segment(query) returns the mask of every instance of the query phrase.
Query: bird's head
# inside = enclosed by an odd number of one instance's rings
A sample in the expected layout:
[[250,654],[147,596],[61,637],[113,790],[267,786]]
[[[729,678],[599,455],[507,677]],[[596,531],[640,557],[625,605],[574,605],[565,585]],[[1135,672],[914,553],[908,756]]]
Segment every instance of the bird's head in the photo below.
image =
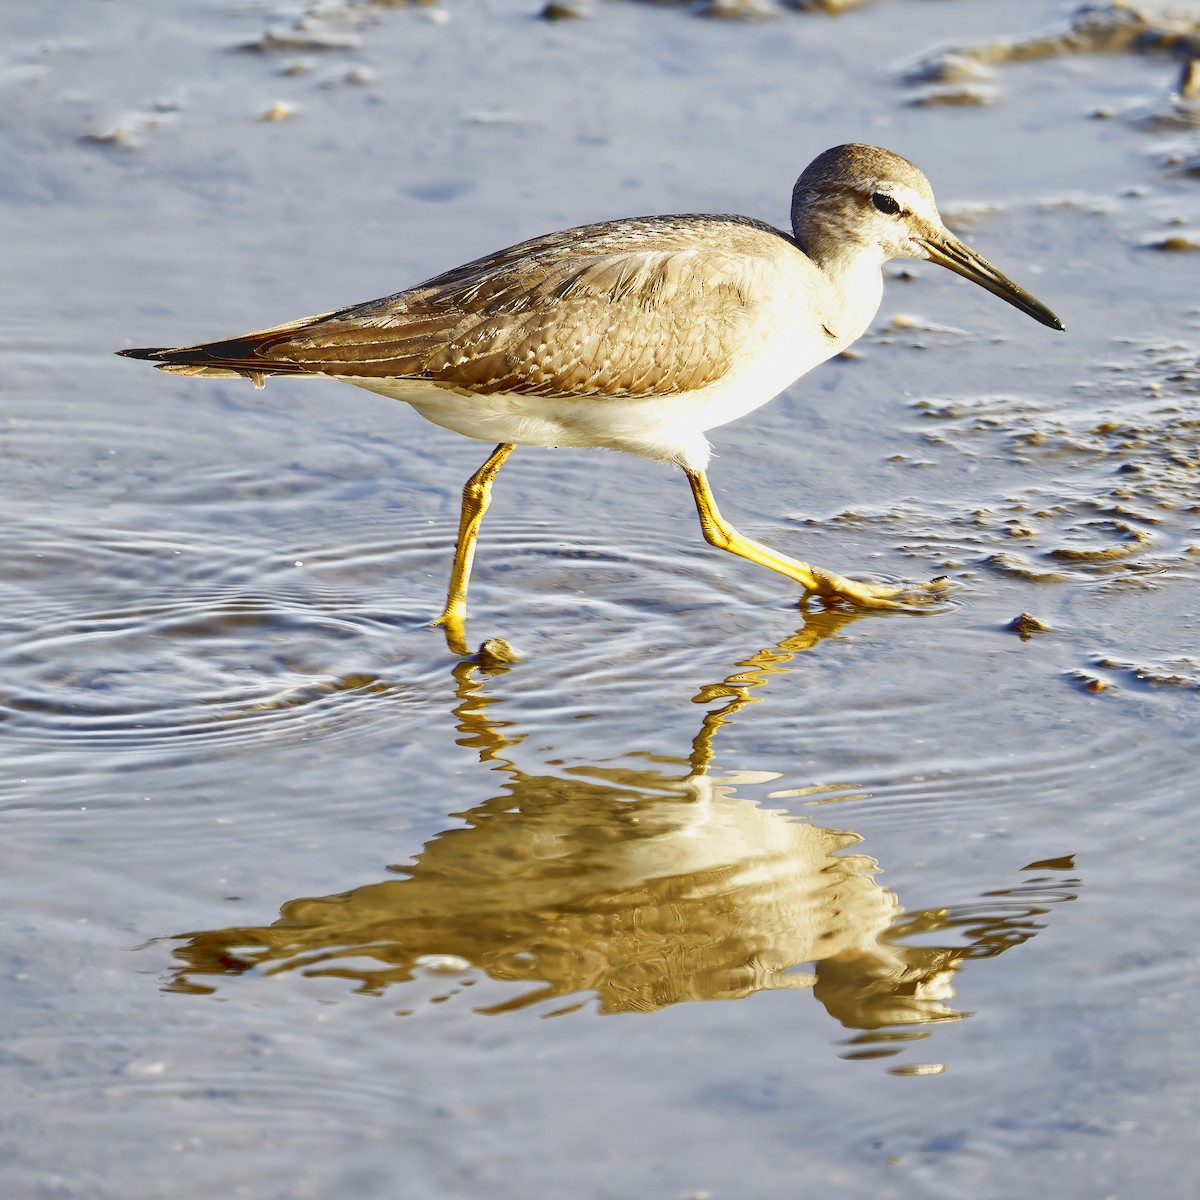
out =
[[969,279],[1050,328],[1061,330],[1065,327],[1047,307],[1008,278],[947,230],[939,213],[930,183],[913,163],[887,150],[861,144],[847,144],[827,150],[811,162],[794,185],[792,208],[793,233],[801,247],[820,266],[847,256],[875,255],[880,263],[892,258],[905,257],[931,260]]

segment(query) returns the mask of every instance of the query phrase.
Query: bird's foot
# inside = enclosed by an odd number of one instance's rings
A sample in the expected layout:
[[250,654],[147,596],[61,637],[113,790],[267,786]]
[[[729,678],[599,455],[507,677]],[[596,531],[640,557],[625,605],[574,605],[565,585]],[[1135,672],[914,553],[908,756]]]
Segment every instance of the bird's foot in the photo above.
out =
[[430,623],[432,627],[442,626],[448,648],[452,654],[463,659],[470,659],[488,671],[497,672],[505,670],[521,658],[509,642],[501,638],[489,638],[481,644],[476,652],[469,648],[466,638],[465,609],[459,610],[449,606],[442,615]]
[[449,604],[445,611],[430,624],[435,627],[442,626],[448,648],[451,653],[461,658],[467,658],[471,653],[466,640],[465,607],[460,608]]
[[856,607],[866,609],[917,612],[927,612],[936,607],[938,602],[953,586],[953,581],[944,576],[922,584],[882,585],[852,580],[821,568],[810,567],[816,587],[809,587],[810,592],[827,599],[842,600]]

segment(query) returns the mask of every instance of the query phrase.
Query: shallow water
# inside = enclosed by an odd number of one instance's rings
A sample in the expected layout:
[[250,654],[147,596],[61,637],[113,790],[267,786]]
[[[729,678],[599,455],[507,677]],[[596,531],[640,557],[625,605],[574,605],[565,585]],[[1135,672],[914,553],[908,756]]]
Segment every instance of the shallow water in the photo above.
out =
[[[1186,1195],[1197,1119],[1195,717],[1200,678],[1196,256],[1180,247],[1199,225],[1194,107],[1172,93],[1190,29],[1150,23],[1132,40],[1052,0],[894,0],[747,22],[699,19],[682,6],[595,4],[584,20],[544,23],[518,3],[327,10],[267,3],[113,3],[99,23],[64,2],[11,11],[0,66],[5,297],[0,304],[0,818],[3,822],[0,1141],[5,1197],[773,1196],[801,1186],[883,1197]],[[470,637],[511,641],[518,663],[457,662],[427,623],[442,602],[461,484],[488,452],[381,398],[333,386],[172,379],[111,356],[113,348],[218,336],[385,293],[520,237],[605,216],[658,211],[738,211],[783,223],[793,176],[817,151],[850,138],[884,143],[924,167],[953,226],[1066,320],[1058,336],[932,266],[896,262],[872,333],[750,418],[714,433],[713,483],[725,513],[750,535],[846,574],[957,581],[947,608],[925,617],[800,610],[784,581],[704,545],[679,473],[602,453],[520,451],[498,479],[472,584]],[[970,86],[979,104],[928,91]]]

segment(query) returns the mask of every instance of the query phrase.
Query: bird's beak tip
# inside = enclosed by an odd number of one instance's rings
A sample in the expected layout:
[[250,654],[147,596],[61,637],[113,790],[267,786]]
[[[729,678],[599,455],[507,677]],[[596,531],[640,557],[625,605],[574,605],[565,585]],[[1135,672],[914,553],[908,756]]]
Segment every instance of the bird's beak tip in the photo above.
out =
[[1040,323],[1053,330],[1060,332],[1066,332],[1066,327],[1060,318],[1054,313],[1043,306],[1041,313],[1031,313]]
[[1059,318],[1043,304],[1000,272],[972,249],[947,232],[940,236],[923,239],[921,245],[930,260],[945,267],[982,287],[1025,313],[1042,324],[1057,331],[1065,331],[1065,327]]

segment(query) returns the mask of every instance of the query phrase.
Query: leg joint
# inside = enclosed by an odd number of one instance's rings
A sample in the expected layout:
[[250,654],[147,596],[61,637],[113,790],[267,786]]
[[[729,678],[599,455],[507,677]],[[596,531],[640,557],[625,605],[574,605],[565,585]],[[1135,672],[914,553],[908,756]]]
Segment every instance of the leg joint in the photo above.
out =
[[464,502],[474,505],[480,504],[489,497],[491,482],[491,477],[482,480],[473,476],[467,481],[462,490],[462,497]]
[[733,539],[725,528],[709,519],[701,522],[703,536],[710,545],[723,550],[728,550],[732,544]]

